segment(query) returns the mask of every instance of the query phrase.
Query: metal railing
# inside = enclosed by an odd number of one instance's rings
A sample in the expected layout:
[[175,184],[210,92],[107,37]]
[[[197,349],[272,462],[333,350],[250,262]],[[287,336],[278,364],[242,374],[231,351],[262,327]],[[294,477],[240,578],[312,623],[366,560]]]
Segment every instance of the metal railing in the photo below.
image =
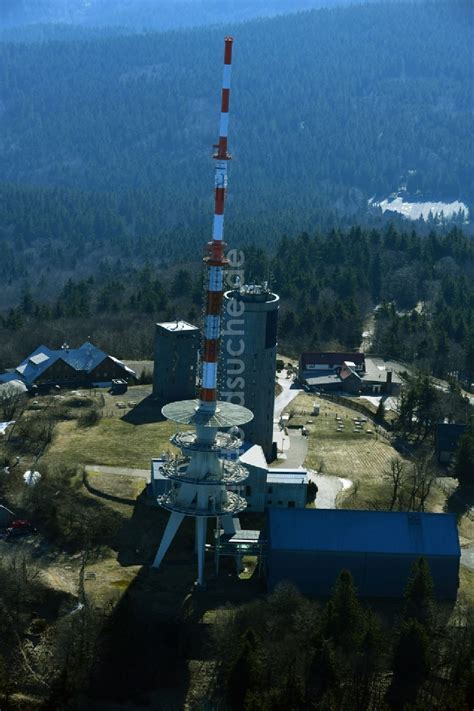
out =
[[173,490],[156,498],[159,505],[168,510],[182,513],[186,515],[197,516],[212,517],[230,515],[232,516],[240,513],[247,507],[247,503],[245,499],[231,492],[227,492],[227,502],[218,501],[213,497],[209,497],[208,508],[198,508],[196,501],[186,504],[178,500],[178,490]]

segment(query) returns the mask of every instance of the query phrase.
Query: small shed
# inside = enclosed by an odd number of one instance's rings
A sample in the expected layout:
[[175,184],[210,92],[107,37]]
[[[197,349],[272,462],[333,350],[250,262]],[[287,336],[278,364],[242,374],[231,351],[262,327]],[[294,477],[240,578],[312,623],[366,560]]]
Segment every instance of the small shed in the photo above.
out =
[[293,509],[269,509],[267,510],[266,529],[268,544],[266,566],[268,588],[272,589],[277,583],[284,580],[292,582],[303,594],[328,597],[340,572],[345,569],[351,572],[359,594],[366,597],[402,597],[412,566],[419,557],[424,557],[429,564],[436,596],[441,599],[456,599],[459,575],[460,548],[455,514],[445,514],[343,510]]

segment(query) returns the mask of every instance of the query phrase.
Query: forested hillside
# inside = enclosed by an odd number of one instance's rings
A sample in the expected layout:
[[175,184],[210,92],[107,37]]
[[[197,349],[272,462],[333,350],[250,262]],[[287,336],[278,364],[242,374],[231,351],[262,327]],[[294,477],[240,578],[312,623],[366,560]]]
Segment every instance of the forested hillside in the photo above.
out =
[[[416,363],[442,377],[454,374],[470,382],[474,375],[474,242],[456,228],[444,236],[430,235],[426,237],[389,228],[382,231],[356,228],[311,236],[303,234],[296,239],[282,238],[275,246],[273,254],[251,246],[245,247],[245,281],[270,279],[273,287],[281,297],[279,344],[283,352],[296,355],[303,350],[318,349],[357,348],[360,343],[364,316],[376,303],[384,304],[377,313],[376,350]],[[39,294],[34,296],[26,283],[18,307],[10,310],[0,321],[0,368],[12,366],[42,342],[58,347],[66,340],[77,345],[89,336],[103,348],[127,358],[152,358],[154,321],[181,318],[200,323],[204,295],[202,267],[189,263],[157,274],[150,266],[133,268],[131,260],[125,259],[112,266],[105,261],[101,263],[99,277],[86,279],[70,278],[57,298],[52,299],[46,278]]]
[[0,26],[14,28],[35,23],[72,23],[76,26],[120,26],[139,30],[148,29],[165,30],[188,26],[194,26],[244,20],[261,16],[267,16],[318,7],[349,4],[355,0],[228,0],[224,2],[217,0],[2,0],[0,7]]
[[[383,308],[378,319],[377,347],[392,354],[430,364],[439,374],[466,369],[472,333],[472,247],[468,239],[446,225],[429,237],[433,224],[419,222],[412,236],[399,218],[388,231],[379,211],[366,209],[368,197],[387,195],[405,181],[411,194],[473,202],[474,186],[470,132],[472,114],[470,16],[465,1],[448,3],[379,4],[326,10],[257,21],[231,28],[236,40],[232,98],[230,187],[226,211],[226,240],[233,246],[245,247],[248,278],[270,278],[283,298],[280,341],[289,352],[307,347],[358,346],[364,316],[376,302],[395,301],[394,308]],[[210,232],[213,210],[211,146],[217,138],[222,42],[222,29],[204,29],[171,33],[104,37],[27,45],[0,43],[0,263],[2,323],[0,365],[6,368],[41,340],[57,344],[92,336],[108,349],[133,358],[150,355],[152,319],[183,315],[195,320],[201,309],[200,273],[195,270]],[[175,285],[174,261],[189,269],[186,291]],[[412,316],[411,309],[422,301],[427,306]],[[133,320],[134,333],[125,337]]]
[[[408,177],[408,190],[442,198],[460,197],[472,203],[474,195],[474,173],[469,149],[472,108],[470,65],[472,31],[466,2],[364,5],[267,19],[227,28],[236,36],[230,143],[236,160],[231,172],[230,215],[267,220],[280,213],[291,218],[295,230],[307,227],[300,222],[316,219],[323,206],[348,213],[364,207],[371,195],[386,196]],[[209,146],[216,141],[222,43],[222,30],[202,30],[30,45],[0,44],[0,170],[3,181],[107,191],[144,190],[160,193],[162,229],[180,224],[193,228],[203,215],[203,201],[211,202]]]

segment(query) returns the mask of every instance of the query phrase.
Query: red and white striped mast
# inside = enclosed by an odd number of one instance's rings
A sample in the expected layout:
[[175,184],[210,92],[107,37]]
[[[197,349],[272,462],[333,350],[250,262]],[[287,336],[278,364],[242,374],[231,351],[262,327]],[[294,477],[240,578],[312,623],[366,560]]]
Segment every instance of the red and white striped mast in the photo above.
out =
[[[241,440],[235,433],[218,430],[237,427],[251,421],[253,413],[245,407],[226,401],[217,402],[217,368],[221,330],[224,271],[227,261],[224,255],[223,229],[224,207],[227,183],[227,162],[230,158],[227,146],[232,48],[233,38],[225,37],[224,68],[219,142],[215,147],[215,209],[212,239],[208,244],[208,255],[205,259],[208,269],[208,279],[205,324],[203,337],[202,382],[198,400],[185,400],[167,404],[161,410],[166,418],[179,424],[195,426],[195,432],[179,431],[169,440],[182,451],[182,458],[165,462],[160,470],[167,481],[166,493],[157,496],[157,503],[171,513],[153,564],[155,568],[159,567],[184,517],[189,516],[195,518],[196,546],[198,561],[198,583],[204,585],[204,576],[207,521],[216,517],[218,530],[222,527],[227,534],[232,535],[236,529],[235,517],[246,508],[246,500],[234,491],[248,478],[248,471],[237,461]],[[227,454],[232,455],[229,462]]]
[[208,281],[202,359],[202,379],[199,397],[199,410],[209,412],[215,412],[217,403],[217,366],[218,362],[221,330],[221,320],[224,286],[224,269],[229,262],[224,255],[223,233],[224,229],[224,208],[227,185],[227,162],[231,157],[227,150],[228,138],[229,109],[233,37],[225,37],[224,62],[221,109],[219,142],[214,146],[216,150],[213,157],[216,161],[215,176],[215,206],[212,239],[208,244],[208,255],[205,259],[208,266]]

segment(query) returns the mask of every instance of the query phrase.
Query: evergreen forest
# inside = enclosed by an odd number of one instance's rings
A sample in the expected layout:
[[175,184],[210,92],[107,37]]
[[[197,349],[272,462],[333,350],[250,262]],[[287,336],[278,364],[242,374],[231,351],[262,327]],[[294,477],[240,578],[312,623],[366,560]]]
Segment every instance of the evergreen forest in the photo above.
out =
[[[456,226],[444,235],[432,231],[427,236],[389,226],[383,229],[332,230],[326,233],[302,234],[296,238],[282,237],[271,251],[250,245],[243,249],[243,277],[247,282],[268,280],[281,299],[279,322],[279,343],[282,352],[296,356],[303,350],[359,348],[366,318],[375,310],[373,351],[415,364],[439,377],[452,377],[469,383],[473,380],[474,346],[474,242]],[[156,272],[149,262],[132,267],[133,250],[126,251],[126,240],[122,259],[100,262],[98,276],[74,278],[75,254],[50,252],[51,259],[70,259],[70,276],[57,296],[44,277],[42,287],[33,294],[26,280],[16,306],[6,310],[0,321],[0,368],[12,367],[42,342],[57,348],[66,340],[78,345],[89,337],[104,349],[130,359],[153,358],[153,322],[181,317],[200,325],[204,298],[204,267],[191,261]],[[3,271],[2,278],[8,281],[8,271]]]
[[145,28],[164,31],[189,26],[207,25],[235,21],[244,21],[252,18],[298,11],[318,7],[348,4],[354,0],[228,0],[224,3],[214,0],[121,0],[3,0],[0,9],[0,21],[9,38],[31,38],[54,32],[79,33],[81,28],[104,28],[108,33],[112,26],[127,31],[134,30],[141,31]]
[[[37,711],[146,707],[262,711],[467,711],[474,708],[473,624],[474,418],[474,325],[473,0],[123,0],[0,0],[0,373],[13,369],[39,346],[75,348],[87,341],[131,365],[139,377],[123,387],[22,392],[12,383],[0,387],[0,710]],[[299,506],[354,509],[406,513],[413,553],[391,538],[382,557],[427,555],[415,561],[402,598],[365,599],[348,571],[342,569],[328,598],[311,599],[285,582],[263,592],[272,543],[267,514],[226,501],[220,487],[251,495],[233,443],[198,425],[196,442],[186,432],[177,456],[176,424],[164,420],[150,384],[156,322],[183,319],[204,329],[207,271],[203,262],[214,216],[213,146],[218,140],[224,34],[235,38],[229,136],[230,162],[225,214],[225,251],[236,250],[239,267],[227,269],[223,287],[266,282],[280,297],[276,393],[287,407],[265,412],[271,427],[273,413],[283,422],[270,474],[294,472],[309,484]],[[367,351],[403,380],[399,394],[389,386],[364,402],[293,386],[293,365],[303,351]],[[413,202],[463,203],[455,215],[429,213],[414,221],[379,204],[394,197]],[[463,551],[446,546],[413,526],[443,511],[450,512]],[[206,587],[195,584],[195,517],[215,518],[216,530],[206,529]],[[169,518],[167,509],[188,513],[161,569],[151,566]],[[460,585],[457,600],[438,600],[437,582],[442,570]],[[232,511],[241,511],[243,539],[220,533]],[[205,492],[182,507],[175,494],[181,482]],[[207,357],[214,362],[215,309],[209,307]],[[265,467],[255,464],[262,492],[274,495]],[[209,305],[218,303],[219,277],[211,272]],[[377,548],[354,551],[363,566]]]
[[[440,376],[472,377],[472,245],[465,213],[451,219],[421,219],[409,226],[404,218],[368,205],[369,200],[403,191],[415,199],[460,199],[470,206],[474,195],[470,126],[472,107],[470,66],[472,22],[466,1],[445,2],[420,2],[342,6],[256,20],[225,28],[235,36],[230,145],[233,153],[226,213],[226,238],[231,246],[245,250],[246,281],[268,279],[282,298],[279,341],[285,352],[296,354],[303,348],[358,347],[367,317],[377,304],[374,349],[431,368]],[[0,41],[0,268],[1,368],[10,367],[42,341],[54,346],[91,337],[107,349],[129,358],[151,358],[152,319],[181,317],[200,322],[202,302],[201,252],[210,235],[213,210],[211,146],[217,138],[222,40],[222,28],[205,27],[161,33],[55,25],[49,39],[20,42]],[[125,337],[132,318],[135,332]]]
[[[329,213],[367,215],[369,198],[384,198],[405,186],[408,195],[473,203],[474,189],[471,152],[472,87],[470,70],[472,16],[465,0],[448,2],[370,4],[317,10],[225,26],[235,36],[234,71],[231,105],[231,151],[235,159],[232,167],[228,217],[237,224],[245,223],[256,241],[269,224],[278,234],[281,224],[294,233],[309,228]],[[0,173],[2,183],[67,188],[113,194],[135,191],[138,214],[142,197],[153,194],[155,236],[195,229],[205,220],[212,200],[210,151],[217,138],[223,28],[203,28],[171,32],[108,36],[29,43],[0,42]]]

